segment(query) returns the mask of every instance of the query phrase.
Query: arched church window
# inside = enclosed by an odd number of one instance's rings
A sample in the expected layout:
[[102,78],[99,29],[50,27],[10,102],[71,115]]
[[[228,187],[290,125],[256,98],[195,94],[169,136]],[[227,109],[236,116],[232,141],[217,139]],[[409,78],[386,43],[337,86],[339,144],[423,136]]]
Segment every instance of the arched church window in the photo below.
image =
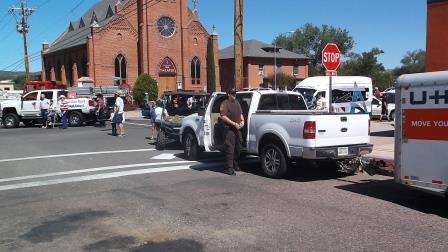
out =
[[194,57],[191,62],[191,72],[192,84],[200,84],[200,61],[198,57]]
[[124,56],[120,54],[115,58],[115,76],[119,81],[120,86],[123,82],[124,81],[126,81],[127,74],[126,67],[126,60]]

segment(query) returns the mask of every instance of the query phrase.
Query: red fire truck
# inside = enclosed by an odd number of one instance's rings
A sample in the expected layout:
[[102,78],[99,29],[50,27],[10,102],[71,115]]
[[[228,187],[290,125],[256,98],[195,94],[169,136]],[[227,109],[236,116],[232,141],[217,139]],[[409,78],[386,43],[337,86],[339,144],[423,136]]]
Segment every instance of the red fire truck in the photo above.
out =
[[57,82],[45,81],[30,81],[26,82],[26,88],[24,91],[24,93],[37,90],[41,90],[60,89],[66,89],[67,87],[66,85],[55,83]]

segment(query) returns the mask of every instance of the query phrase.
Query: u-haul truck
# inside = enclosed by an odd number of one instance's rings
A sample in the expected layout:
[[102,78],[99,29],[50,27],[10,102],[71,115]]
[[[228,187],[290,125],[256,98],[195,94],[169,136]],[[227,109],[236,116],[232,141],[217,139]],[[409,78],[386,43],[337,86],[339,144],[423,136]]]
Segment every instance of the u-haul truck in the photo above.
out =
[[433,72],[403,75],[398,78],[396,90],[396,104],[395,141],[395,181],[413,188],[443,196],[448,196],[448,83],[448,71],[442,71],[440,72]]

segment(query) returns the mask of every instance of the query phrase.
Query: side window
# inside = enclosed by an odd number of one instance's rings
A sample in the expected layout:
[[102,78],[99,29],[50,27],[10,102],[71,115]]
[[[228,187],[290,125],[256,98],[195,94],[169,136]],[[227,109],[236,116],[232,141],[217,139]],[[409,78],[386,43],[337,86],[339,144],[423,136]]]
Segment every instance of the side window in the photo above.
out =
[[247,115],[249,112],[250,104],[251,106],[252,94],[250,93],[246,93],[242,94],[238,92],[236,97],[241,106],[244,115]]
[[227,99],[227,96],[225,95],[218,95],[215,100],[214,100],[212,109],[211,113],[220,113],[220,109],[221,103]]
[[375,99],[372,99],[372,104],[375,105],[379,105],[380,101],[379,103],[379,100]]
[[289,102],[288,95],[277,95],[277,99],[278,109],[281,110],[290,110],[291,108],[289,104]]
[[258,110],[277,110],[276,97],[276,95],[274,94],[270,94],[268,95],[263,95],[261,96],[259,105]]
[[37,100],[38,92],[32,92],[28,94],[29,95],[24,96],[23,100],[26,101],[35,101]]
[[52,100],[53,99],[52,95],[53,97],[53,92],[41,92],[41,94],[44,94],[46,99]]
[[304,99],[301,96],[297,95],[289,95],[289,103],[291,107],[291,110],[307,110]]
[[57,98],[58,100],[61,95],[67,96],[67,92],[65,91],[58,91],[57,96]]

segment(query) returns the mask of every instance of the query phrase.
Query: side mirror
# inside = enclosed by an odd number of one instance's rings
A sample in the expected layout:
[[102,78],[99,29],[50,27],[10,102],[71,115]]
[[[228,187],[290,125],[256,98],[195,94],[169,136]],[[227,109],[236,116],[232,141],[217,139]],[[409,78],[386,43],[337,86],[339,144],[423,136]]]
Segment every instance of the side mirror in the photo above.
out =
[[198,114],[200,116],[204,116],[206,111],[205,107],[201,107],[200,109],[199,107]]

